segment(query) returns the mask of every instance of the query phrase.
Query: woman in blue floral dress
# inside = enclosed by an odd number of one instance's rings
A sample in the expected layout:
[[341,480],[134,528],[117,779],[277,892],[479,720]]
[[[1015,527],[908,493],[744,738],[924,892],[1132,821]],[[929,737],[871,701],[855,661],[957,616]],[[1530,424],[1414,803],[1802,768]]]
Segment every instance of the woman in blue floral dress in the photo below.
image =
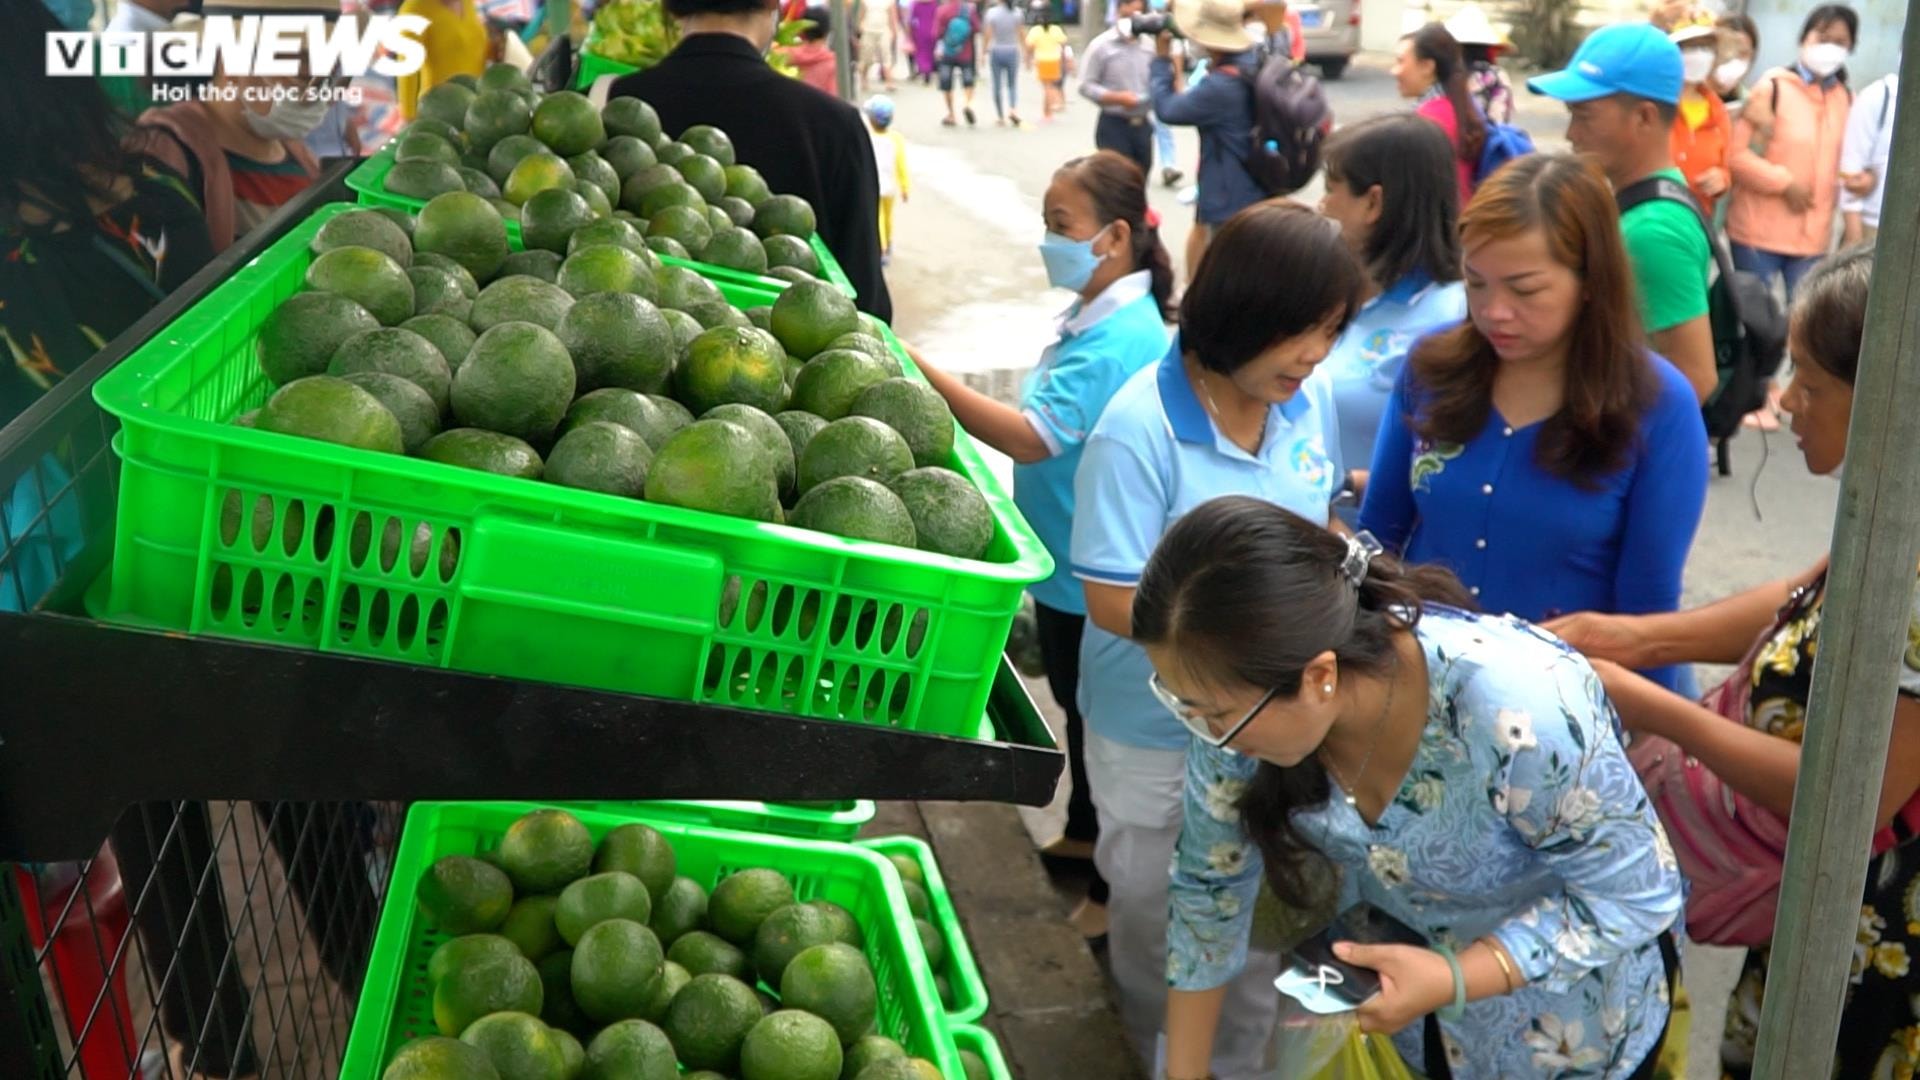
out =
[[1133,610],[1135,632],[1155,667],[1155,690],[1195,734],[1189,757],[1185,818],[1173,872],[1166,1057],[1168,1080],[1203,1078],[1224,984],[1242,965],[1262,873],[1285,904],[1330,915],[1365,900],[1417,930],[1435,947],[1337,945],[1341,960],[1380,972],[1383,989],[1356,1011],[1363,1030],[1392,1033],[1403,1058],[1430,1077],[1475,1080],[1590,1078],[1626,1080],[1650,1075],[1667,1020],[1674,965],[1668,930],[1683,909],[1682,883],[1672,853],[1618,739],[1617,719],[1591,666],[1555,638],[1517,618],[1468,614],[1460,584],[1438,568],[1406,569],[1273,504],[1232,496],[1201,505],[1169,530],[1142,577]]

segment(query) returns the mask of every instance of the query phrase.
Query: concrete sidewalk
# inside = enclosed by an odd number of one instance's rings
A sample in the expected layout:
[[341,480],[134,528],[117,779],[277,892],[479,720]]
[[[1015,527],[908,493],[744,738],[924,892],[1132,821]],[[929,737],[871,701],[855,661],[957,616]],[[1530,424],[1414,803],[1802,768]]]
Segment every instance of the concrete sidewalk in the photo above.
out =
[[1080,936],[1065,920],[1065,907],[1036,854],[1018,810],[1002,803],[882,803],[866,835],[913,835],[931,843],[989,994],[991,1008],[981,1024],[997,1036],[1014,1078],[1054,1080],[1075,1076],[1108,1080],[1145,1080],[1145,1073],[1130,1050],[1102,970]]

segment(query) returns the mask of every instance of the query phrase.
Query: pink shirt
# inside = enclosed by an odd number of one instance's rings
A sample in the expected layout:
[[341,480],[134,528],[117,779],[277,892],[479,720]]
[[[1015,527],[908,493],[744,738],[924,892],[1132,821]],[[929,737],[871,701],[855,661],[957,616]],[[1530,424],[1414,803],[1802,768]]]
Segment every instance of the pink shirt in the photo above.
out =
[[1459,132],[1456,114],[1451,101],[1444,96],[1436,96],[1418,105],[1416,109],[1417,114],[1437,124],[1447,136],[1454,149],[1455,160],[1462,205],[1471,197],[1473,187],[1473,165],[1459,158]]
[[837,74],[834,54],[830,46],[822,42],[807,42],[781,49],[798,70],[803,81],[829,94],[838,95]]

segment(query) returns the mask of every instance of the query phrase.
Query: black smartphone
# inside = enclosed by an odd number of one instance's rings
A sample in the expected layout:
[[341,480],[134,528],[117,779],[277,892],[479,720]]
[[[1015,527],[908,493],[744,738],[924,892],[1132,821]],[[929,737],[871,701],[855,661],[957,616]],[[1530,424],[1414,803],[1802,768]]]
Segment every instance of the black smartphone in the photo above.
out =
[[1390,914],[1363,900],[1343,912],[1321,930],[1296,946],[1291,955],[1292,963],[1312,974],[1331,969],[1322,979],[1326,992],[1355,1007],[1380,992],[1380,981],[1376,971],[1349,964],[1336,958],[1332,947],[1337,941],[1364,944],[1400,944],[1426,948],[1430,944],[1425,936]]

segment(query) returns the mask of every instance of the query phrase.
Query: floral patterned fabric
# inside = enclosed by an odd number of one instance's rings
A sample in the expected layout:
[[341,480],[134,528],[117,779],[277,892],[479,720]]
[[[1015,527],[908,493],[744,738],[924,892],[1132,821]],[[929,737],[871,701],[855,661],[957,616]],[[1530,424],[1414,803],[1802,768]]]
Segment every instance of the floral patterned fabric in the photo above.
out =
[[[1684,892],[1675,859],[1618,739],[1618,721],[1592,668],[1556,639],[1520,620],[1435,607],[1415,630],[1429,665],[1428,726],[1397,796],[1372,827],[1340,798],[1296,813],[1295,824],[1340,869],[1340,909],[1365,899],[1456,950],[1492,933],[1516,960],[1528,983],[1515,993],[1469,1004],[1461,1020],[1440,1022],[1451,1072],[1459,1080],[1626,1078],[1653,1052],[1669,1012],[1668,987],[1657,939],[1682,913]],[[1258,767],[1254,759],[1195,741],[1190,748],[1184,825],[1175,860],[1169,938],[1169,984],[1184,990],[1219,986],[1241,968],[1263,861],[1242,828],[1237,803]],[[1404,1058],[1417,1068],[1423,1061],[1421,1025],[1415,1023],[1394,1038]]]
[[[1869,865],[1854,954],[1848,1000],[1843,1015],[1832,1076],[1837,1079],[1912,1080],[1920,1066],[1920,974],[1911,962],[1920,952],[1920,844],[1906,842],[1880,854]],[[1796,742],[1801,742],[1825,598],[1824,579],[1794,596],[1789,612],[1755,661],[1748,722],[1754,728]],[[1770,951],[1750,950],[1728,1006],[1721,1051],[1723,1075],[1733,1080],[1744,1080],[1751,1072]],[[1900,693],[1920,699],[1920,591],[1916,589],[1899,685]]]
[[42,229],[0,224],[0,342],[6,350],[0,369],[0,424],[4,424],[153,307],[159,299],[197,272],[213,255],[201,209],[179,178],[159,165],[146,163],[129,199],[99,215],[88,228]]

